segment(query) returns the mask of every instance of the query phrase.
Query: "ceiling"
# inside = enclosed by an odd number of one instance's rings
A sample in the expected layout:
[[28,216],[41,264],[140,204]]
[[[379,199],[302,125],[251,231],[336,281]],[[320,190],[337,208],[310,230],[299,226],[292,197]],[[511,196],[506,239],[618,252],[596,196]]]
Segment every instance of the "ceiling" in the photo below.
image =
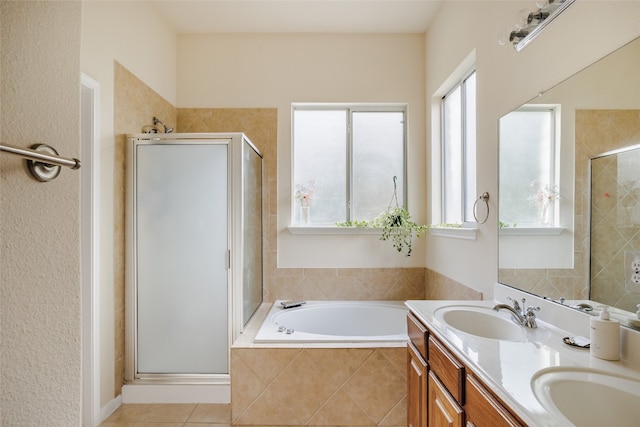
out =
[[171,27],[178,33],[373,33],[424,33],[432,21],[444,0],[152,0],[152,4]]

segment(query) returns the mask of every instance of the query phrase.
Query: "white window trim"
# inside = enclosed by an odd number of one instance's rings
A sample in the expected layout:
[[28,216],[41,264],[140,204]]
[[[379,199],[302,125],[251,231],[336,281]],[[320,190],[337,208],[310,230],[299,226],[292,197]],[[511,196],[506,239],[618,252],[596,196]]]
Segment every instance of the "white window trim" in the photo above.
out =
[[[441,168],[440,187],[441,207],[440,216],[444,221],[445,217],[446,201],[445,203],[446,193],[444,190],[446,169],[445,164],[444,131],[444,110],[443,105],[444,99],[452,93],[458,87],[464,88],[465,81],[474,73],[476,73],[475,65],[469,69],[458,78],[454,82],[440,99],[440,158]],[[462,132],[463,142],[461,149],[461,154],[463,163],[461,169],[461,176],[460,178],[462,185],[460,189],[461,195],[461,204],[460,208],[461,220],[462,229],[471,228],[475,228],[476,222],[465,221],[466,203],[465,197],[466,191],[472,189],[466,189],[466,166],[464,163],[466,155],[466,126],[463,126]],[[460,228],[452,227],[451,229],[458,230]],[[462,117],[464,123],[465,119],[464,113]],[[465,110],[464,104],[461,109]],[[465,92],[463,89],[463,99]],[[449,227],[440,227],[444,229]]]

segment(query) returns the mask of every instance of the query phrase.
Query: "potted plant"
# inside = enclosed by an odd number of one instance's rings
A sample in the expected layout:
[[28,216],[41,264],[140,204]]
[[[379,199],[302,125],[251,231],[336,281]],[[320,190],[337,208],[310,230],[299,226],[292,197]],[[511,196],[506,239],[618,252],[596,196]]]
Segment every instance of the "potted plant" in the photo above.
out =
[[381,228],[382,232],[380,239],[384,241],[391,240],[394,248],[399,252],[405,253],[405,256],[410,256],[412,251],[412,242],[414,234],[418,239],[430,228],[426,225],[420,225],[411,220],[410,214],[406,207],[398,207],[388,209],[376,218],[371,221],[371,226],[377,228]]
[[[397,177],[394,176],[394,191],[392,200],[388,208],[377,217],[368,221],[347,221],[336,225],[343,226],[367,228],[380,228],[382,232],[380,239],[384,241],[391,240],[394,248],[401,253],[405,253],[405,256],[410,256],[412,251],[412,243],[414,234],[418,239],[428,230],[429,226],[425,225],[420,225],[411,220],[410,212],[403,206],[398,206],[396,184]],[[395,207],[390,206],[395,199]]]

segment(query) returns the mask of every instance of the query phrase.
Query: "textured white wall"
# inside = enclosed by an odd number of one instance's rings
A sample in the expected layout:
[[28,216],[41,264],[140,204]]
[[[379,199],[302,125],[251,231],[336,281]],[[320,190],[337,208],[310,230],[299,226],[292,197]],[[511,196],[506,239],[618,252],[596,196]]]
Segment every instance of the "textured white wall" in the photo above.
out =
[[[0,157],[0,260],[1,373],[2,389],[1,394],[2,426],[80,426],[81,388],[81,326],[79,244],[79,172],[65,168],[57,179],[47,183],[37,182],[28,174],[23,160],[3,153]],[[1,52],[1,141],[24,147],[34,143],[48,143],[65,156],[80,157],[79,112],[81,2],[22,2],[4,1],[0,4]]]
[[[478,144],[477,167],[477,193],[488,191],[492,197],[490,204],[493,212],[486,224],[480,226],[477,240],[469,241],[433,236],[428,239],[426,262],[428,267],[455,280],[481,291],[491,298],[493,283],[497,281],[497,227],[496,206],[498,183],[498,119],[503,115],[622,45],[640,34],[640,1],[577,1],[546,28],[542,34],[519,54],[511,46],[500,46],[497,42],[499,34],[514,24],[516,14],[524,7],[535,8],[535,1],[446,1],[426,37],[426,69],[427,117],[437,121],[436,106],[444,81],[471,52],[475,51],[477,75],[477,138]],[[438,171],[438,139],[429,133],[428,165],[431,171]],[[436,217],[438,209],[437,201],[430,200],[430,209]],[[438,182],[438,176],[432,172],[429,177],[430,185]]]

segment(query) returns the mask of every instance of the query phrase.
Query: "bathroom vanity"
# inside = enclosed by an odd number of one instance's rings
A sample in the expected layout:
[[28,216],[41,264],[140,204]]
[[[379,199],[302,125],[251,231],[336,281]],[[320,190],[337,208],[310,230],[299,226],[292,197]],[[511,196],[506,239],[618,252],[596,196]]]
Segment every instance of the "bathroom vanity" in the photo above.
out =
[[525,424],[511,413],[507,407],[495,394],[491,393],[486,385],[456,356],[449,346],[441,341],[429,327],[416,318],[414,314],[410,314],[406,317],[409,337],[408,352],[408,426],[464,426],[466,421],[466,426],[520,426]]
[[[407,350],[408,398],[408,426],[503,426],[636,425],[640,415],[640,372],[635,353],[639,338],[631,331],[623,332],[623,356],[620,361],[606,361],[592,357],[588,349],[572,347],[562,342],[565,336],[588,335],[589,316],[566,309],[561,312],[551,304],[545,304],[531,296],[532,303],[543,305],[537,320],[538,328],[527,328],[512,322],[510,312],[492,310],[497,301],[407,301],[410,312],[407,318],[409,341]],[[557,328],[558,323],[566,328]]]

